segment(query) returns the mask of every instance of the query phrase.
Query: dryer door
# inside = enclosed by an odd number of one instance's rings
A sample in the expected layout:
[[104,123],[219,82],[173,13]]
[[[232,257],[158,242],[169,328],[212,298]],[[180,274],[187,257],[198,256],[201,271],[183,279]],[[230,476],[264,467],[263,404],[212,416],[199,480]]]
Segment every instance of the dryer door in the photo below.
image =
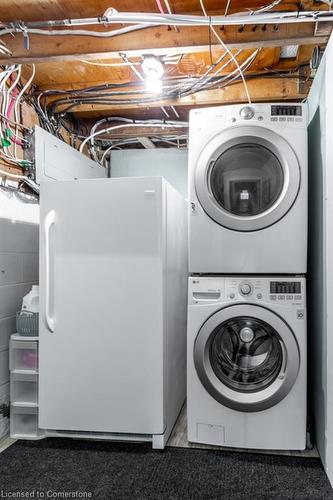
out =
[[300,354],[296,339],[291,329],[284,320],[274,313],[264,307],[246,304],[237,304],[218,311],[205,322],[198,333],[194,346],[194,364],[201,383],[213,398],[227,407],[244,412],[256,412],[272,407],[282,400],[288,394],[295,382],[299,371],[300,361]]
[[234,127],[216,136],[208,143],[199,156],[195,172],[195,187],[199,201],[204,210],[214,221],[223,226],[236,231],[253,231],[260,230],[277,222],[289,211],[297,197],[301,180],[299,163],[295,153],[289,143],[279,135],[263,127],[253,126]]

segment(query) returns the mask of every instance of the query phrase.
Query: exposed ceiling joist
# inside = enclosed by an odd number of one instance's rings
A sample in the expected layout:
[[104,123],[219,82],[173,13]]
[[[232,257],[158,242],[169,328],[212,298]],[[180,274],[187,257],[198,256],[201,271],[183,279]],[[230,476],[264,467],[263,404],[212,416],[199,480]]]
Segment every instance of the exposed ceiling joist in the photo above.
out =
[[[61,73],[59,69],[59,63],[40,63],[36,65],[35,85],[42,91],[51,89],[56,90],[75,90],[102,85],[106,83],[113,83],[138,82],[138,77],[129,66],[117,66],[121,59],[98,60],[94,61],[83,60],[61,63]],[[266,73],[268,69],[277,73],[283,73],[287,71],[296,72],[298,68],[307,65],[311,58],[314,46],[307,45],[298,47],[297,57],[290,59],[280,59],[280,48],[274,47],[269,47],[262,49],[247,71],[247,76],[257,73]],[[178,76],[183,77],[190,75],[199,77],[204,74],[211,63],[210,53],[208,51],[203,53],[188,54],[181,57],[176,64],[165,65],[165,73],[163,79],[167,81]],[[242,54],[238,56],[239,63],[245,61],[251,54],[253,50],[244,50]],[[221,47],[212,54],[215,61],[225,53]],[[32,70],[27,65],[23,71],[24,78],[29,79]],[[141,58],[131,58],[132,63],[136,64],[136,68],[140,71]],[[226,66],[219,74],[227,74],[232,66]],[[215,65],[214,72],[218,71],[221,65]]]
[[[119,51],[133,57],[149,53],[160,55],[167,55],[205,51],[209,49],[209,35],[205,27],[181,27],[178,32],[163,26],[139,31],[135,33],[120,36],[113,38],[101,38],[74,36],[48,36],[30,35],[29,40],[30,47],[28,51],[23,45],[23,38],[21,34],[17,34],[14,38],[10,35],[5,35],[3,39],[12,52],[11,63],[45,62],[61,60],[75,60],[79,58],[110,58],[119,57]],[[248,26],[241,30],[236,26],[228,26],[220,31],[221,38],[231,48],[243,48],[292,45],[321,45],[327,43],[332,27],[328,24],[318,32],[315,23],[298,24],[283,24],[275,26]],[[0,63],[7,64],[9,59],[1,56]],[[212,39],[211,49],[220,46]]]
[[154,143],[147,137],[143,136],[138,136],[137,138],[138,140],[144,148],[149,149],[155,149],[156,147]]
[[[300,91],[298,78],[278,78],[255,78],[247,81],[250,94],[254,102],[258,102],[292,100],[299,100],[307,96],[307,90],[303,84],[302,94]],[[219,105],[246,102],[246,97],[242,83],[238,83],[221,89],[216,89],[204,91],[177,99],[156,101],[149,103],[149,107],[166,106],[185,107]],[[88,116],[92,113],[114,114],[123,110],[134,110],[145,109],[148,105],[137,104],[128,102],[128,104],[79,104],[70,110],[78,116]],[[58,107],[56,111],[62,111],[69,105],[65,104]],[[310,86],[310,80],[307,85]]]
[[[145,148],[149,147],[149,143],[151,143],[152,147],[155,147],[154,143],[151,142],[149,138],[153,136],[156,137],[187,135],[188,131],[188,127],[179,127],[171,128],[173,127],[164,128],[159,126],[153,127],[145,127],[143,123],[142,127],[138,127],[134,129],[130,127],[126,128],[118,129],[114,130],[111,134],[101,134],[98,139],[106,140],[110,139],[111,135],[113,140],[122,140],[128,138],[137,138]],[[86,121],[87,126],[91,126],[95,123],[93,122]]]

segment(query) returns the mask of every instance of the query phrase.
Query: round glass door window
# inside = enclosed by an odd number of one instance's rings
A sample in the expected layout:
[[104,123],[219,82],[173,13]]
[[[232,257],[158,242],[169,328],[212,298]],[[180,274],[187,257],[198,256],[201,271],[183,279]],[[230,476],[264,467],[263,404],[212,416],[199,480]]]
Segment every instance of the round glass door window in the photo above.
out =
[[263,320],[251,317],[235,317],[227,320],[222,323],[212,332],[209,353],[210,364],[217,378],[225,385],[234,390],[242,392],[253,392],[265,389],[274,381],[280,372],[283,359],[283,353],[280,336],[275,329]]
[[218,205],[231,214],[239,216],[250,217],[263,213],[270,209],[278,199],[283,189],[284,183],[284,172],[279,160],[275,154],[266,147],[257,143],[242,143],[230,147],[218,157],[211,168],[209,181],[211,191]]

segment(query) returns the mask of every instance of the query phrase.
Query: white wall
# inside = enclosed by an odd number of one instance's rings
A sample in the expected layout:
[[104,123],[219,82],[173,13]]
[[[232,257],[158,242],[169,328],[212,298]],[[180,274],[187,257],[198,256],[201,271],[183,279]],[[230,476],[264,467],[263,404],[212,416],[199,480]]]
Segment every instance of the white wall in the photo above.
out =
[[4,417],[9,396],[9,369],[8,365],[9,351],[9,336],[15,332],[15,314],[21,307],[22,297],[30,290],[31,285],[38,282],[38,205],[26,204],[19,200],[13,195],[0,190],[0,438],[8,432],[8,418]]
[[333,38],[331,37],[319,69],[317,73],[308,99],[309,105],[309,266],[308,281],[309,299],[308,303],[309,317],[309,343],[310,349],[309,370],[312,406],[314,413],[314,419],[317,445],[326,471],[333,485],[333,324],[333,169],[333,151],[332,147],[333,133],[333,98],[332,94],[333,82]]
[[187,199],[187,163],[188,155],[187,150],[182,150],[171,148],[157,148],[155,149],[116,150],[111,153],[111,177],[156,176],[162,176]]

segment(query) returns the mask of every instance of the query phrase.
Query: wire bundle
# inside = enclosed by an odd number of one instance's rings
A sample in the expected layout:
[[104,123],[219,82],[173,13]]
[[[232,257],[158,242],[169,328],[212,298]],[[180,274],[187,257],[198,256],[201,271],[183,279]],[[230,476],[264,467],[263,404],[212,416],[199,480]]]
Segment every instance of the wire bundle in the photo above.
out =
[[[24,96],[31,85],[35,74],[35,68],[33,64],[32,69],[32,74],[24,86],[21,82],[22,65],[12,65],[4,68],[0,74],[0,106],[1,110],[0,117],[0,158],[10,165],[20,166],[24,169],[31,168],[32,164],[30,161],[22,159],[18,157],[18,147],[23,148],[27,146],[27,141],[22,135],[22,130],[27,129],[21,122],[21,108]],[[0,174],[19,179],[25,179],[25,175],[11,173],[0,170]]]

